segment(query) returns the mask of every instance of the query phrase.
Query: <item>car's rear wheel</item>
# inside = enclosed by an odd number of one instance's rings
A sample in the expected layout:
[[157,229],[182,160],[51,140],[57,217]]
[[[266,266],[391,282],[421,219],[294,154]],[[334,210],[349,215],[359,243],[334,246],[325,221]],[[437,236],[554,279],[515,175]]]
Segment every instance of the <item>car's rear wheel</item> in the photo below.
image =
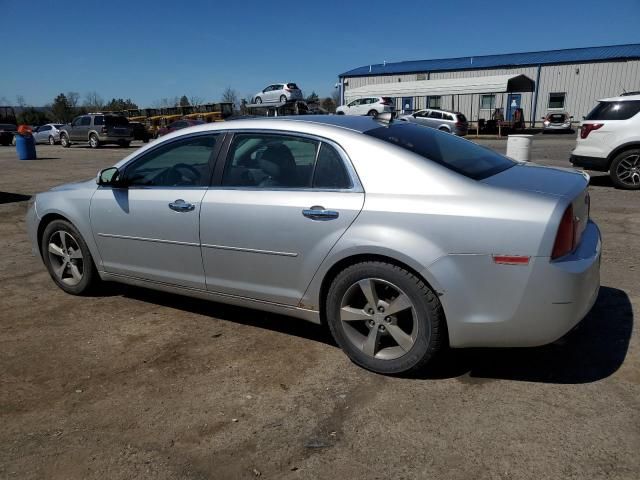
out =
[[384,262],[370,261],[352,265],[338,274],[331,284],[326,301],[327,321],[334,339],[352,361],[365,368],[382,374],[397,374],[417,370],[426,364],[440,348],[444,337],[444,315],[438,298],[422,280],[410,272],[398,266]]
[[262,102],[262,101],[261,97],[257,96],[256,98],[255,96],[254,102],[257,104],[261,104]]
[[287,100],[287,99],[285,95],[281,95],[280,98],[280,102],[286,102]]
[[119,144],[119,146],[126,148],[128,148],[130,146],[130,142],[128,141],[120,141]]
[[372,117],[375,118],[378,116],[378,111],[376,110],[370,110],[367,115]]
[[49,136],[48,141],[49,145],[55,145],[55,138],[53,136]]
[[90,147],[94,149],[99,147],[100,145],[100,143],[98,137],[95,133],[91,133],[89,137],[89,143]]
[[41,251],[42,257],[51,277],[58,286],[69,294],[80,295],[87,293],[98,283],[99,279],[91,254],[84,240],[78,230],[70,222],[63,220],[54,220],[45,227],[41,240]]
[[445,127],[440,127],[438,130],[442,131],[446,133],[451,133],[449,129]]
[[71,144],[67,135],[65,134],[61,134],[61,144],[63,148],[69,148]]
[[640,190],[640,149],[631,149],[623,152],[616,156],[613,161],[610,168],[610,177],[615,186],[622,189]]

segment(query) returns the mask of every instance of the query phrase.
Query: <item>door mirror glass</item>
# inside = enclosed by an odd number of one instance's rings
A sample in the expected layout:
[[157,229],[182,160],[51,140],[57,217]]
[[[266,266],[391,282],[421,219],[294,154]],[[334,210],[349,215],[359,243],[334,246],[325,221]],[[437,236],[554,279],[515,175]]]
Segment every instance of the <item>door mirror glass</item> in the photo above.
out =
[[101,186],[115,185],[120,177],[118,168],[114,167],[110,167],[100,171],[97,176],[96,183]]

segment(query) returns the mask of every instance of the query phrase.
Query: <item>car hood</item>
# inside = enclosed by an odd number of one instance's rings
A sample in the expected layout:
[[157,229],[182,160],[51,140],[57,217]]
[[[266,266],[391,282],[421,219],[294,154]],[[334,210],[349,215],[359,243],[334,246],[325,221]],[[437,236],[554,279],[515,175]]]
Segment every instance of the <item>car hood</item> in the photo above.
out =
[[92,178],[87,180],[65,184],[54,187],[49,190],[52,191],[61,191],[80,190],[90,188],[96,188],[97,186],[95,179],[96,178]]
[[573,198],[587,186],[590,178],[586,173],[570,169],[543,166],[527,162],[522,162],[493,176],[482,180],[483,183],[493,186],[548,195]]

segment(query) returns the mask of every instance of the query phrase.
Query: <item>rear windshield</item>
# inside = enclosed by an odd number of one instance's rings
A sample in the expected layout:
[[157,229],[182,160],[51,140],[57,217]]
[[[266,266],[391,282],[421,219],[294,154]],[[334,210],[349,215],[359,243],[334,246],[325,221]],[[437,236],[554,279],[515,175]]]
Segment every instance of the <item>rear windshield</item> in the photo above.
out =
[[515,162],[485,147],[480,146],[474,143],[434,129],[406,122],[398,122],[384,127],[376,128],[363,133],[393,144],[417,154],[424,158],[435,162],[447,168],[472,179],[479,180],[489,177],[514,166]]
[[294,83],[288,83],[287,86],[290,89],[298,89],[297,85]]
[[105,119],[106,125],[111,126],[125,126],[129,123],[127,118],[122,116],[118,116],[113,115],[109,116],[105,116]]
[[631,101],[605,102],[599,102],[597,106],[585,117],[585,120],[625,120],[630,118],[637,114],[640,110],[640,101],[636,100]]
[[560,123],[565,121],[565,115],[563,114],[553,114],[549,116],[549,121],[553,123]]

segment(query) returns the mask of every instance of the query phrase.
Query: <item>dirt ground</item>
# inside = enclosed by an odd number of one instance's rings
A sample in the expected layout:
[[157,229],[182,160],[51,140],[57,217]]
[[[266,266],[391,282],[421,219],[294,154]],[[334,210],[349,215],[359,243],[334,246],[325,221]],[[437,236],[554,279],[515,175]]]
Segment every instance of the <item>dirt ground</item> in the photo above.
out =
[[[615,190],[604,175],[592,178],[592,216],[603,232],[602,289],[597,304],[578,329],[553,346],[529,349],[486,349],[451,351],[418,378],[390,378],[370,373],[352,364],[321,327],[290,318],[128,287],[110,286],[99,296],[78,299],[56,288],[38,259],[31,255],[23,221],[29,195],[58,184],[87,178],[126,155],[124,149],[107,147],[96,151],[80,147],[38,146],[40,161],[17,161],[14,149],[0,146],[0,478],[101,479],[189,479],[262,478],[285,479],[345,478],[560,479],[640,479],[640,340],[633,328],[634,312],[640,311],[640,193]],[[536,136],[532,158],[546,164],[567,166],[574,136]],[[481,140],[485,144],[504,152],[505,140]]]

